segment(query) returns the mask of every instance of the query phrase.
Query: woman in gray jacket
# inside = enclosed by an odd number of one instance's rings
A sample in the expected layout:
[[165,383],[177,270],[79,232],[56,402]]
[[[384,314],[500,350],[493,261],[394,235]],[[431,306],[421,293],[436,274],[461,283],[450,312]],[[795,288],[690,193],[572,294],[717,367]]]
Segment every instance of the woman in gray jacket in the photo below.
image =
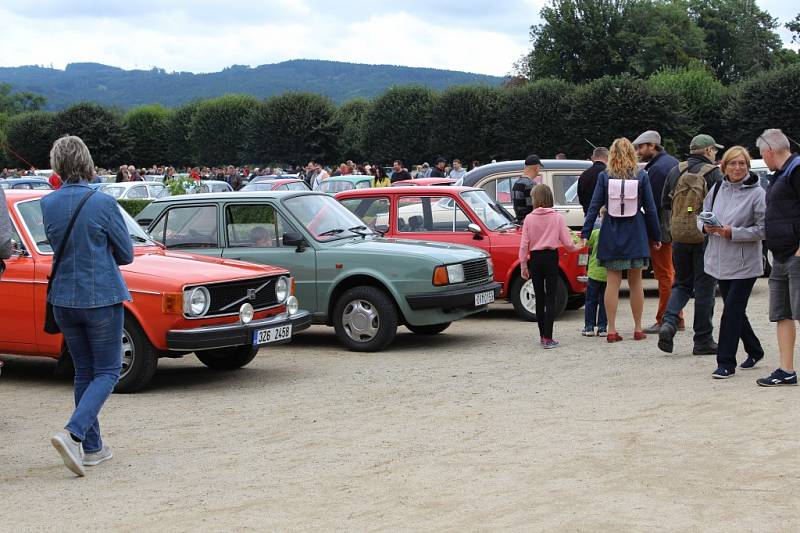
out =
[[750,172],[750,158],[746,149],[736,145],[727,150],[721,159],[721,169],[726,178],[710,190],[704,202],[704,211],[712,211],[722,226],[704,225],[702,229],[709,235],[704,257],[705,272],[718,280],[724,304],[720,326],[717,356],[717,368],[712,374],[712,378],[725,379],[734,375],[736,367],[736,356],[740,338],[748,356],[739,368],[751,368],[765,355],[760,342],[753,330],[746,314],[747,304],[755,282],[763,274],[762,251],[762,241],[765,237],[765,192],[760,186],[758,176]]

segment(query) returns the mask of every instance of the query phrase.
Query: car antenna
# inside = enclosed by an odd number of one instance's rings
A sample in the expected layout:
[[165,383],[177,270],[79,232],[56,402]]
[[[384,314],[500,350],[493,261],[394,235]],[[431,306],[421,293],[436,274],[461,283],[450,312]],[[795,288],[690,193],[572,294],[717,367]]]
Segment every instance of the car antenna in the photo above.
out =
[[587,139],[583,139],[594,149],[598,147],[597,146]]

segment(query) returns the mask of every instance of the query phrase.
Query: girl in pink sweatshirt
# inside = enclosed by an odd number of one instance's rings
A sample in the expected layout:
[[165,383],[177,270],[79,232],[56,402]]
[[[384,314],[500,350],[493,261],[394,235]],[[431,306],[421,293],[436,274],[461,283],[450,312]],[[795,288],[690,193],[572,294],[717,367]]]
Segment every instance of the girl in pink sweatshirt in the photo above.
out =
[[553,209],[554,202],[552,191],[549,186],[541,184],[534,187],[531,193],[534,210],[526,216],[523,226],[519,254],[522,279],[531,279],[534,291],[537,320],[542,346],[546,349],[555,348],[560,344],[553,339],[553,324],[555,316],[555,305],[559,274],[559,260],[558,249],[561,245],[568,249],[578,251],[581,247],[574,243],[570,232],[562,216]]

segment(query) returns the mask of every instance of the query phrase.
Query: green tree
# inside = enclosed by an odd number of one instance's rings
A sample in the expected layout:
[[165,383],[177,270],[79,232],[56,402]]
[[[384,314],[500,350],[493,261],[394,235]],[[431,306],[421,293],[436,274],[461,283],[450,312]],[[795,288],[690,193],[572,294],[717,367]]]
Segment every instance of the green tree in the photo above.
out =
[[209,165],[239,164],[252,159],[246,148],[247,131],[254,111],[260,104],[254,97],[243,95],[226,95],[199,103],[191,122],[189,136],[193,149],[193,155],[196,162]]
[[29,164],[42,169],[50,168],[49,157],[49,151],[56,137],[54,128],[55,118],[52,113],[40,111],[34,111],[15,115],[9,120],[6,132],[7,157],[15,167],[25,167]]
[[173,110],[167,118],[166,127],[166,135],[165,154],[166,162],[180,167],[187,166],[192,166],[195,161],[190,135],[191,123],[199,105],[199,101],[194,101]]
[[126,114],[123,122],[131,147],[131,158],[137,166],[150,166],[165,163],[167,139],[167,125],[170,112],[159,105],[145,105],[133,109]]
[[727,84],[749,77],[762,70],[775,66],[783,48],[781,39],[775,30],[778,25],[777,20],[757,6],[754,0],[689,0],[689,14],[704,31],[706,47],[705,62],[711,67],[718,79]]
[[4,113],[8,115],[12,115],[32,111],[37,111],[42,109],[46,103],[46,98],[40,95],[27,91],[12,93],[12,85],[5,83],[0,83],[0,113]]
[[529,29],[532,48],[515,66],[516,72],[531,79],[553,77],[577,83],[581,83],[609,75],[628,73],[645,76],[664,66],[683,66],[693,59],[702,58],[704,47],[702,32],[688,15],[683,0],[551,0],[541,10],[540,15],[544,22]]
[[680,104],[676,97],[651,87],[643,80],[627,75],[614,77],[608,76],[578,87],[571,98],[571,110],[568,127],[570,138],[579,143],[575,147],[577,154],[587,156],[591,151],[591,146],[579,144],[584,139],[588,139],[595,144],[609,146],[615,138],[624,137],[631,139],[643,131],[650,129],[659,130],[666,147],[673,149],[678,141],[689,134],[683,127],[685,120],[680,110]]
[[498,95],[496,130],[495,137],[497,157],[503,159],[522,159],[533,152],[543,157],[552,157],[555,153],[564,152],[576,157],[583,154],[582,139],[575,139],[568,130],[568,121],[571,103],[570,97],[575,88],[572,84],[561,80],[551,79],[541,79],[519,87],[514,87],[500,91]]
[[498,90],[482,86],[461,86],[447,89],[437,98],[433,107],[433,118],[430,133],[431,138],[430,145],[437,153],[449,159],[458,158],[465,163],[474,159],[487,160],[495,156],[496,143],[494,137],[496,131],[495,122],[497,118]]
[[792,33],[792,42],[800,42],[800,13],[794,19],[784,26]]
[[265,163],[274,162],[279,163],[302,164],[311,159],[324,161],[333,155],[336,138],[336,134],[333,119],[336,109],[331,100],[321,95],[306,93],[287,93],[268,99],[254,110],[252,124],[249,129],[251,154],[254,160]]
[[716,79],[711,71],[700,63],[696,63],[689,67],[665,69],[650,77],[647,83],[654,91],[671,94],[680,104],[680,109],[686,120],[674,139],[679,147],[688,146],[691,136],[701,132],[710,134],[725,144],[729,141],[723,125],[721,110],[729,94],[729,89]]
[[123,163],[129,162],[130,155],[128,140],[124,133],[121,113],[92,103],[78,103],[56,114],[54,128],[57,137],[65,135],[75,135],[81,138],[90,150],[95,164],[100,167],[113,168]]
[[430,157],[430,150],[428,141],[431,128],[432,112],[436,97],[432,90],[422,86],[410,85],[391,88],[375,99],[366,116],[365,133],[365,144],[368,157],[376,164],[387,163],[395,159],[401,159],[408,165]]
[[334,128],[339,132],[335,151],[337,160],[342,161],[350,160],[363,161],[367,159],[365,145],[365,136],[367,115],[370,108],[370,102],[363,98],[355,98],[338,107],[334,116]]
[[[800,107],[800,64],[763,72],[734,86],[731,97],[723,112],[730,142],[748,147],[755,152],[755,140],[766,128],[779,128],[796,141],[800,141],[800,115],[794,111]],[[795,145],[792,150],[797,151],[799,147]]]
[[7,143],[7,129],[9,120],[9,116],[5,113],[0,113],[0,168],[16,167],[12,162],[7,155],[6,149]]

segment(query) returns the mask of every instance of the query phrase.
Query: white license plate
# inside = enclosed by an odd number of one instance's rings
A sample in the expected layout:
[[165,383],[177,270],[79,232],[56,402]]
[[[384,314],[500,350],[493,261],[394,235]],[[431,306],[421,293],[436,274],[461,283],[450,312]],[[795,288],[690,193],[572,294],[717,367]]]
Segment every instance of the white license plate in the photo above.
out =
[[270,343],[288,339],[291,338],[292,330],[292,324],[272,328],[257,330],[253,332],[253,344],[258,345]]
[[494,302],[495,299],[493,290],[490,290],[475,294],[475,306],[480,306],[488,304]]

